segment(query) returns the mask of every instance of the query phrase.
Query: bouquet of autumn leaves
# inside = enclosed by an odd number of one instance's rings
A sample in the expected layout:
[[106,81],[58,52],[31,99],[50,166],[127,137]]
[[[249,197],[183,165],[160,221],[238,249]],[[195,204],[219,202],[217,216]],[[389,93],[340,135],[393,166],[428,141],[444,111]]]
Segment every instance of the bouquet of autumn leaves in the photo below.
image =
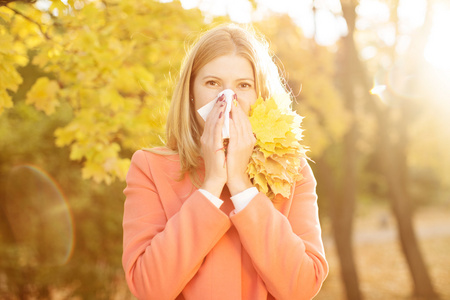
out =
[[300,126],[303,118],[290,108],[291,101],[288,94],[282,95],[277,95],[265,100],[261,97],[257,99],[256,103],[252,106],[249,119],[254,133],[256,137],[256,145],[247,168],[247,172],[254,184],[260,192],[265,193],[272,201],[279,194],[286,198],[290,196],[292,186],[303,177],[300,172],[301,157],[306,157],[307,148],[299,143],[302,137],[302,130]]

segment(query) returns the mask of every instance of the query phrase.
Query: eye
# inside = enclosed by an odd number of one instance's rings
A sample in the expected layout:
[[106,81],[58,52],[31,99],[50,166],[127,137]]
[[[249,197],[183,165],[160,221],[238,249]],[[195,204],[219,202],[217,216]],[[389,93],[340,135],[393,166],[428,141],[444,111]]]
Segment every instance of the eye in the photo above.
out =
[[210,80],[206,82],[207,87],[208,86],[212,86],[215,87],[219,85],[218,82],[217,82],[213,80]]
[[242,88],[247,89],[252,87],[252,86],[251,84],[246,82],[243,82],[239,84],[239,87]]

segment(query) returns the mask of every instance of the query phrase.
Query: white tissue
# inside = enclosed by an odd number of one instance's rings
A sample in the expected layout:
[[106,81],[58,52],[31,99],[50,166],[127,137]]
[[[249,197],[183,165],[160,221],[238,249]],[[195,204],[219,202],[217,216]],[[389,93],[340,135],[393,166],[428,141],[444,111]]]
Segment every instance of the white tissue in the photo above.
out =
[[197,111],[204,120],[206,121],[207,116],[208,116],[217,100],[222,94],[225,94],[225,98],[226,106],[224,113],[224,123],[222,129],[222,137],[223,139],[228,138],[230,137],[229,132],[229,119],[231,108],[234,92],[230,89],[226,89],[219,93],[217,97],[213,100],[199,109]]

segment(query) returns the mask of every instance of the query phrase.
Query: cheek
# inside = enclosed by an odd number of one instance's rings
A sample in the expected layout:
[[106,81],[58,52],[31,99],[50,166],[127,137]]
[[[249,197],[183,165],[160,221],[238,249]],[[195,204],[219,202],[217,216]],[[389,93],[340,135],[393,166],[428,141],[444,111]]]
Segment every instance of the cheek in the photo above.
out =
[[246,104],[243,105],[241,104],[242,109],[247,116],[249,116],[250,112],[250,105],[246,103]]
[[196,111],[213,100],[217,97],[218,92],[210,89],[200,87],[198,88],[194,88],[193,96],[194,100],[194,106]]
[[[252,105],[256,102],[256,93],[251,93],[244,96],[246,97],[241,99],[240,104],[244,112],[248,115],[250,114],[250,109]],[[238,101],[239,99],[239,94],[238,96]]]

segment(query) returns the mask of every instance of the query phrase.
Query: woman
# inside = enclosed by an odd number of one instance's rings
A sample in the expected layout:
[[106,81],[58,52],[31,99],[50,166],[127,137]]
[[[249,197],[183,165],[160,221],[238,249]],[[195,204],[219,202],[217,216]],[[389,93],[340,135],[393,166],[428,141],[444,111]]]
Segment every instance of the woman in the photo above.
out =
[[[133,156],[124,193],[126,197],[123,225],[124,231],[124,243],[123,264],[128,284],[133,294],[140,299],[311,299],[319,290],[328,270],[322,243],[315,190],[316,183],[310,168],[304,158],[300,172],[304,178],[293,187],[290,197],[272,201],[254,187],[246,171],[255,143],[248,115],[258,96],[265,98],[284,90],[277,69],[270,56],[267,47],[251,31],[235,25],[218,26],[205,33],[187,55],[172,100],[167,123],[167,145],[163,148],[137,151]],[[226,89],[232,89],[236,95],[229,122],[229,142],[227,148],[223,147],[222,130],[224,120],[225,100],[217,94]],[[205,122],[196,110],[217,98]]]

